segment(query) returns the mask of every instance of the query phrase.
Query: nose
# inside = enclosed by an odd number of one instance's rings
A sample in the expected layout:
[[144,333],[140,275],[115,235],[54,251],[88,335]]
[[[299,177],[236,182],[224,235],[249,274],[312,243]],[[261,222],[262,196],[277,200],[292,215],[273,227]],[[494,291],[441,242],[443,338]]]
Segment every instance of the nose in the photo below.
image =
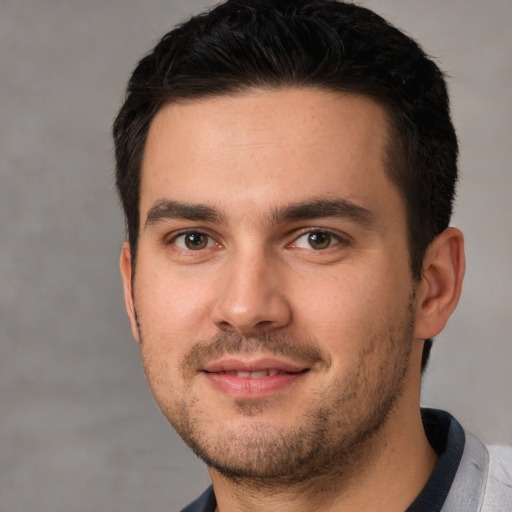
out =
[[220,330],[229,332],[237,332],[241,335],[247,337],[266,331],[286,326],[291,321],[292,313],[290,304],[286,297],[285,276],[285,270],[276,262],[262,251],[260,255],[252,254],[240,254],[226,263],[225,271],[219,276],[222,280],[212,313],[212,320]]

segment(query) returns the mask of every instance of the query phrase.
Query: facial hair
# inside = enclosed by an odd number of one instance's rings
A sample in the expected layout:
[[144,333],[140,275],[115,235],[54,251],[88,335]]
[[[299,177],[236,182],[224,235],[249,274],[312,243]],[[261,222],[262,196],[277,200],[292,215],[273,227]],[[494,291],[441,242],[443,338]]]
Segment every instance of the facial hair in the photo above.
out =
[[[235,333],[221,333],[213,338],[195,343],[182,360],[180,371],[185,387],[179,398],[172,403],[159,403],[164,414],[184,441],[208,466],[233,482],[256,487],[290,486],[324,474],[347,473],[355,461],[362,458],[370,445],[369,441],[382,429],[403,390],[403,381],[408,368],[414,329],[414,296],[400,318],[383,333],[375,333],[360,343],[363,348],[343,374],[333,379],[328,389],[317,390],[304,397],[303,409],[299,411],[294,425],[281,428],[259,416],[267,409],[265,399],[239,399],[234,401],[239,415],[252,418],[241,426],[232,427],[228,422],[215,432],[204,417],[204,401],[193,393],[192,384],[196,370],[207,362],[225,354],[249,354],[265,351],[277,356],[297,357],[308,362],[315,371],[328,372],[331,366],[331,359],[315,340],[285,337],[270,331],[257,337],[245,338]],[[151,365],[144,362],[147,373]]]

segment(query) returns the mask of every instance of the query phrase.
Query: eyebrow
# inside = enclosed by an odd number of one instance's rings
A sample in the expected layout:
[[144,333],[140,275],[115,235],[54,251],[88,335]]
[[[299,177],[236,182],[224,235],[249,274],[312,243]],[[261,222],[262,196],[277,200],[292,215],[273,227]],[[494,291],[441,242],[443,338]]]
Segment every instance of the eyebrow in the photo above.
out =
[[147,226],[156,224],[167,219],[175,219],[195,221],[218,223],[225,221],[225,217],[214,208],[200,204],[190,204],[172,200],[161,199],[156,201],[147,213],[145,225]]
[[[285,222],[305,220],[326,217],[334,217],[347,219],[356,222],[369,230],[376,222],[375,217],[371,211],[347,199],[342,198],[330,199],[324,199],[320,198],[299,202],[276,208],[272,213],[270,217],[271,224],[277,225]],[[201,204],[193,204],[172,200],[161,199],[156,201],[147,213],[145,225],[149,226],[168,219],[174,219],[218,223],[227,223],[227,217],[213,207]]]
[[342,218],[353,221],[369,229],[376,223],[376,219],[373,213],[369,210],[347,199],[340,198],[334,199],[316,199],[295,203],[276,209],[272,217],[272,221],[277,224],[289,221],[296,221],[326,217],[333,217]]

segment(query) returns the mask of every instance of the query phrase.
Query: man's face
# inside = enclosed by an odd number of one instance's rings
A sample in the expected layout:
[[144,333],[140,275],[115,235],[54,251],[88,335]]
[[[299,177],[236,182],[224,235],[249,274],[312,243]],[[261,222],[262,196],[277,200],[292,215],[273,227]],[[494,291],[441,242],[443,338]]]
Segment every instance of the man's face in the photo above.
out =
[[262,91],[238,96],[225,96],[165,106],[156,116],[150,128],[143,164],[140,207],[141,226],[132,291],[128,249],[124,249],[123,264],[128,306],[150,387],[164,414],[190,446],[212,467],[227,475],[287,481],[300,480],[312,472],[327,471],[343,457],[350,457],[383,427],[410,392],[409,358],[414,336],[414,286],[410,271],[403,200],[385,173],[387,122],[383,109],[368,99],[307,89]]

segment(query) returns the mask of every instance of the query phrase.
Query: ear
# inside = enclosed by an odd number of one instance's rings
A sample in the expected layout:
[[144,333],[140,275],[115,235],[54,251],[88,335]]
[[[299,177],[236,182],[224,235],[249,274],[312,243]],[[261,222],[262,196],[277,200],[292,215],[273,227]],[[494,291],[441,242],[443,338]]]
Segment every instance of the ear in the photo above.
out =
[[457,228],[449,228],[436,237],[428,248],[424,258],[421,282],[418,290],[417,301],[417,311],[415,331],[415,339],[427,339],[432,338],[441,332],[458,303],[461,292],[465,269],[464,242],[462,233]]
[[136,341],[140,344],[140,339],[136,316],[133,291],[133,282],[132,277],[133,273],[132,264],[132,258],[129,243],[124,241],[122,248],[120,260],[120,268],[123,281],[124,296],[126,309],[130,322],[132,334]]

